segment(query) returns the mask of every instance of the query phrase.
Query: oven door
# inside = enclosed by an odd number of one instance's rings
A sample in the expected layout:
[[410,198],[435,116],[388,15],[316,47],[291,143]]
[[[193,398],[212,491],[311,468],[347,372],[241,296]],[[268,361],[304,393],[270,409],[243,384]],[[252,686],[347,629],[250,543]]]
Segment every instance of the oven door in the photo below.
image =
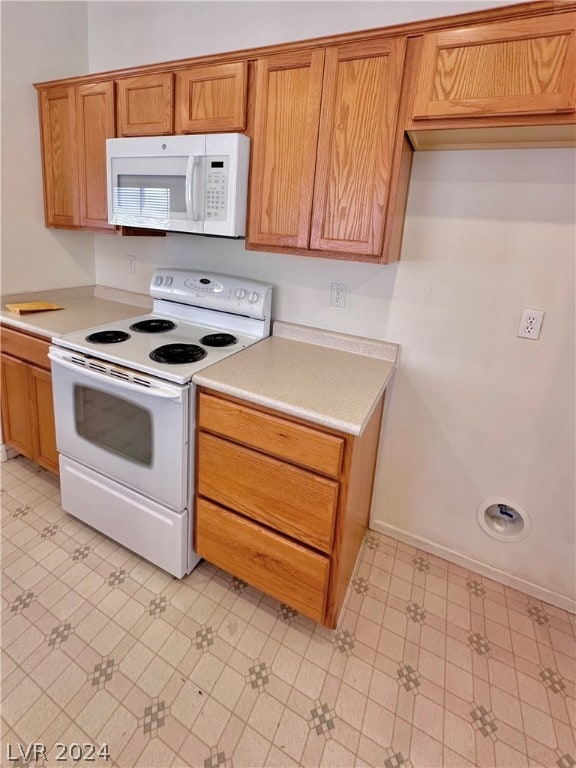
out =
[[57,446],[60,453],[88,467],[176,510],[182,510],[187,506],[188,492],[190,386],[180,386],[138,374],[138,383],[120,378],[122,369],[52,346],[49,355],[51,360]]

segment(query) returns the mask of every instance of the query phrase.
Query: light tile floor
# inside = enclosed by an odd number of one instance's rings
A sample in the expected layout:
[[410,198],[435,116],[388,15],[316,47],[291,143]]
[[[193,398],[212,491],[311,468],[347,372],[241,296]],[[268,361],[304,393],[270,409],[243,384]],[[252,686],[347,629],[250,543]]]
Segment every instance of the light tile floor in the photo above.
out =
[[[368,531],[339,627],[331,632],[205,562],[184,580],[175,580],[60,510],[57,479],[20,457],[2,465],[2,765],[109,765],[144,768],[193,765],[202,768],[273,766],[488,767],[536,766],[570,768],[576,766],[575,723],[575,616],[384,536]],[[20,753],[33,743],[46,746],[46,753]],[[110,759],[91,750],[108,744]]]

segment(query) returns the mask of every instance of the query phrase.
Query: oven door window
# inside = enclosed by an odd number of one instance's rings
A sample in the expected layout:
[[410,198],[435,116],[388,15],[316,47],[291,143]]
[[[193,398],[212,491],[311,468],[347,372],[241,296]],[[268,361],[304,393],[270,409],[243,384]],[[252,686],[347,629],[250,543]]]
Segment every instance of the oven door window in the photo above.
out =
[[75,385],[74,407],[75,411],[75,424],[77,433],[89,442],[139,465],[151,466],[153,461],[153,434],[151,413],[146,409],[122,398],[87,386]]

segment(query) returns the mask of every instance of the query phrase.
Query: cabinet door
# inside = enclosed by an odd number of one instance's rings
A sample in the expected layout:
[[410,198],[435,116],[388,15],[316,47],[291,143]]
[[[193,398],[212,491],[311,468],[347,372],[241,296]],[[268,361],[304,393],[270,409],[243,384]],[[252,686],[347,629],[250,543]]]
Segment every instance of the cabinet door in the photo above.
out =
[[77,163],[75,87],[55,87],[39,92],[42,142],[45,215],[46,225],[50,227],[72,227],[78,224],[79,217],[78,200],[78,180]]
[[50,372],[30,365],[29,369],[30,375],[31,398],[34,415],[35,436],[34,457],[38,463],[55,473],[59,472],[59,463],[56,445],[55,423],[52,392],[52,382]]
[[257,245],[280,246],[308,248],[321,99],[324,50],[318,50],[276,55],[256,63],[256,83],[249,228],[249,242]]
[[173,73],[169,72],[123,78],[117,81],[117,98],[118,136],[138,136],[172,134],[173,129],[173,105],[174,93],[173,82],[174,78]]
[[414,119],[486,116],[505,116],[572,111],[576,108],[576,13],[567,13],[437,32],[424,35],[422,55],[418,66],[419,74],[414,109]]
[[247,79],[247,62],[236,62],[235,63],[193,67],[176,73],[175,126],[176,134],[187,133],[227,132],[244,130],[246,125]]
[[310,247],[314,249],[379,257],[381,253],[389,188],[405,46],[404,38],[395,38],[349,44],[328,48],[326,56]]
[[108,224],[107,205],[106,160],[106,139],[115,137],[114,94],[114,85],[112,81],[77,86],[76,94],[77,133],[78,139],[79,219],[80,226],[115,230],[114,226]]
[[25,456],[32,458],[34,454],[34,432],[32,420],[32,395],[30,385],[29,368],[28,364],[2,353],[0,360],[2,391],[2,422],[3,438],[5,443],[13,447]]

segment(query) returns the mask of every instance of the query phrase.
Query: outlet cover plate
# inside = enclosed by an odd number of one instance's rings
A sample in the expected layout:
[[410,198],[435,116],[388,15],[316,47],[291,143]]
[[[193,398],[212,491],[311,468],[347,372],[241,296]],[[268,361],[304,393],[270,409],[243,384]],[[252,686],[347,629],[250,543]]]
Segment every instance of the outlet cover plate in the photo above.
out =
[[541,330],[544,315],[544,311],[539,310],[523,309],[517,334],[518,337],[536,340],[539,338]]

